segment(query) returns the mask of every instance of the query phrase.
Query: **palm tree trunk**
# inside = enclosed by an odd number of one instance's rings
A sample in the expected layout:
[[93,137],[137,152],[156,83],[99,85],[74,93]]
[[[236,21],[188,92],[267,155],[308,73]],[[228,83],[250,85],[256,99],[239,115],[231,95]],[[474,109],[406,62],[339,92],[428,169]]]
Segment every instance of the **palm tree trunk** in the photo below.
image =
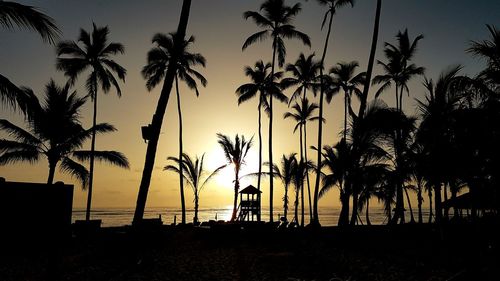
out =
[[371,46],[368,64],[366,78],[364,85],[363,93],[362,98],[360,102],[360,106],[358,116],[358,118],[363,118],[366,109],[368,96],[369,91],[373,72],[374,63],[376,52],[378,41],[378,37],[380,24],[380,20],[382,4],[382,0],[377,0],[377,3],[375,19]]
[[[304,187],[303,180],[301,184],[300,183],[301,201],[301,225],[303,228],[304,224]],[[299,132],[300,138],[300,153],[301,163],[304,163],[303,144],[303,126],[301,123],[299,126],[300,134]]]
[[344,182],[340,183],[340,194],[341,210],[339,215],[338,226],[345,226],[349,224],[349,211],[350,207],[349,205],[350,201],[350,197],[349,194],[342,190],[346,189],[345,188],[345,184],[343,183]]
[[422,187],[419,181],[417,188],[418,188],[417,196],[418,206],[418,223],[421,224],[423,223],[422,208],[423,197],[422,196]]
[[432,223],[433,212],[432,195],[432,188],[429,187],[428,189],[429,205],[429,218],[428,223]]
[[[273,181],[274,177],[273,164],[272,136],[273,126],[273,97],[271,93],[269,96],[269,144],[268,142],[269,148],[269,160],[270,166],[269,164],[270,184],[270,202],[269,206],[270,216],[270,222],[274,222],[273,205]],[[271,79],[275,78],[274,77],[275,66],[276,54],[276,38],[274,38],[273,45],[272,65],[271,72]]]
[[198,216],[199,204],[199,195],[195,193],[195,197],[194,200],[195,198],[194,214],[194,218],[193,220],[194,224],[198,224],[199,222]]
[[343,138],[346,143],[347,143],[347,138],[346,140],[347,134],[347,120],[348,102],[347,92],[345,92],[344,103],[344,125]]
[[[443,193],[444,197],[443,200],[444,202],[448,201],[448,194],[447,190],[448,188],[448,184],[445,184],[443,187]],[[447,221],[449,218],[449,208],[447,207],[443,209],[444,213],[444,217]]]
[[47,183],[48,185],[52,185],[54,180],[56,165],[57,164],[52,161],[49,161],[49,171]]
[[296,189],[295,195],[294,210],[294,220],[293,220],[298,226],[298,212],[299,196],[299,189]]
[[238,190],[239,192],[239,169],[235,168],[235,176],[234,195],[233,210],[232,214],[231,221],[235,221],[236,220],[237,212]]
[[90,221],[90,214],[92,197],[93,185],[94,164],[95,140],[96,133],[95,126],[96,128],[97,110],[97,96],[98,98],[97,91],[97,78],[94,82],[93,105],[93,120],[92,135],[91,144],[90,157],[89,178],[88,195],[87,199],[86,214],[86,221]]
[[369,215],[369,197],[366,202],[366,223],[367,225],[371,225],[371,223]]
[[323,121],[324,88],[323,73],[325,60],[328,47],[329,40],[331,32],[333,20],[333,13],[330,13],[329,23],[322,56],[320,64],[320,92],[319,111],[318,134],[317,159],[316,178],[315,183],[313,205],[313,220],[311,221],[311,225],[320,226],[319,219],[318,209],[319,193],[319,189],[321,173],[321,165],[320,165],[322,157],[321,151],[322,149]]
[[441,223],[442,219],[442,215],[441,196],[441,183],[435,183],[434,185],[435,197],[434,195],[435,203],[435,219],[436,223]]
[[[257,187],[260,192],[261,188],[261,184],[262,164],[262,124],[261,119],[262,115],[261,110],[262,112],[262,106],[261,97],[259,97],[258,112],[258,129],[259,147],[259,151],[258,170]],[[261,215],[260,210],[257,214],[257,221],[261,222]]]
[[358,194],[357,192],[353,192],[353,204],[351,217],[350,224],[352,226],[356,225],[357,221],[358,213]]
[[404,188],[404,189],[408,203],[408,205],[410,212],[410,223],[415,223],[415,221],[413,211],[411,204],[410,199],[408,192],[406,188]]
[[[310,184],[309,171],[308,167],[306,166],[306,177],[308,192],[309,213],[310,221],[312,221],[313,216],[312,208],[312,204],[311,191]],[[304,133],[303,137],[304,141],[304,146],[303,150],[304,152],[304,160],[306,164],[307,165],[308,160],[307,153],[307,130],[306,123],[307,125],[307,120],[306,120],[303,125],[303,131]],[[304,86],[304,91],[303,98],[305,101],[307,88],[305,87]]]
[[288,188],[289,188],[288,184],[285,184],[285,188],[284,201],[284,207],[283,205],[284,210],[284,214],[285,222],[289,221],[288,220],[287,218],[288,208]]
[[182,158],[183,154],[183,127],[182,118],[181,105],[179,89],[178,80],[177,74],[175,77],[175,87],[176,91],[177,105],[179,125],[179,162],[179,177],[180,185],[181,207],[181,223],[186,225],[186,214],[185,203],[184,191],[183,168]]
[[[161,128],[173,83],[177,70],[176,64],[173,62],[167,70],[159,100],[158,101],[155,113],[152,118],[151,131],[151,137],[148,143],[145,159],[145,162],[140,185],[138,195],[133,221],[134,224],[140,223],[143,217],[153,170],[158,142]],[[181,15],[176,35],[183,39],[185,36],[190,12],[191,0],[183,0]]]

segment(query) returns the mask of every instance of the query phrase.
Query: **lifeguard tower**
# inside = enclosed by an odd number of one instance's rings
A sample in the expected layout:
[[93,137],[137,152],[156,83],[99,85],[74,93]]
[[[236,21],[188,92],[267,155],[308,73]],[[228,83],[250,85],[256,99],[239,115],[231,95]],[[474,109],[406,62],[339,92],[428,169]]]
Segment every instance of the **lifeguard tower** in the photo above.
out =
[[255,187],[250,185],[245,188],[238,193],[240,193],[240,197],[239,214],[236,221],[254,221],[254,215],[258,218],[260,217],[261,207],[261,192]]

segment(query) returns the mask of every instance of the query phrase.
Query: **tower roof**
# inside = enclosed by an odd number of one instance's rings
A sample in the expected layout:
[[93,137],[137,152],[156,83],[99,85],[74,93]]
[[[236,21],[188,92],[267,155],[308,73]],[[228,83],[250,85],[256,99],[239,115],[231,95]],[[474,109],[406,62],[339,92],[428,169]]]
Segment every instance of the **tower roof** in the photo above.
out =
[[245,188],[243,189],[238,193],[243,194],[256,194],[263,193],[257,189],[257,188],[252,185],[249,185]]

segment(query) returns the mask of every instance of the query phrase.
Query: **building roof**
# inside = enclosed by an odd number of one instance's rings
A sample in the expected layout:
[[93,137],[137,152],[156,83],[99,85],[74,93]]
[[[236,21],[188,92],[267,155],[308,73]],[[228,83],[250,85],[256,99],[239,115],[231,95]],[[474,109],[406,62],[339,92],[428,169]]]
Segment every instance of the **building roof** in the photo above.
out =
[[252,185],[250,185],[240,191],[239,193],[242,194],[256,194],[263,193],[257,189],[257,188]]

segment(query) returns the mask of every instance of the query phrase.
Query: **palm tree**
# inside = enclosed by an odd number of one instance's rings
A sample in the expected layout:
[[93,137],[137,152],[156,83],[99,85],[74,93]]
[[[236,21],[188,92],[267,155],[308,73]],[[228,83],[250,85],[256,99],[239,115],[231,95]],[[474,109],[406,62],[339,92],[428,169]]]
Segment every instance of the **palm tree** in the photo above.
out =
[[[257,187],[260,192],[262,169],[262,131],[261,126],[262,108],[267,109],[269,108],[267,101],[267,96],[271,94],[275,95],[281,98],[282,94],[277,83],[272,80],[268,71],[271,67],[270,63],[265,64],[262,60],[256,62],[254,68],[246,66],[244,70],[246,75],[253,81],[242,85],[235,91],[238,96],[238,105],[255,97],[259,92],[258,115],[258,127],[259,149],[259,165],[257,177]],[[260,221],[260,214],[258,214],[257,220]],[[277,80],[276,74],[282,75],[279,73],[275,73],[275,77]]]
[[384,51],[385,55],[388,60],[388,63],[378,62],[384,69],[385,74],[375,76],[373,80],[373,84],[382,84],[381,88],[376,93],[376,98],[391,86],[391,82],[394,82],[396,91],[396,108],[402,112],[402,102],[403,94],[406,90],[409,96],[408,82],[415,76],[423,74],[425,69],[414,64],[407,64],[414,58],[417,48],[418,42],[423,39],[423,35],[417,36],[410,44],[410,41],[407,29],[403,32],[399,31],[396,37],[398,41],[398,47],[386,42]]
[[[326,88],[324,82],[324,65],[333,22],[333,18],[338,9],[342,8],[348,5],[354,6],[354,0],[317,0],[320,5],[328,7],[322,23],[322,28],[324,27],[328,17],[328,27],[322,56],[320,62],[320,84],[319,119],[323,121],[323,107],[324,93]],[[319,194],[321,171],[322,153],[321,153],[323,129],[323,125],[321,121],[318,124],[317,164],[316,169],[316,177],[313,202],[313,220],[311,221],[311,225],[320,226],[319,220],[318,209]]]
[[[354,92],[359,98],[362,94],[358,87],[360,85],[364,82],[365,76],[365,72],[354,75],[356,69],[359,65],[358,61],[353,61],[348,63],[344,62],[339,63],[335,66],[330,69],[330,74],[333,75],[333,82],[337,85],[331,90],[335,91],[342,90],[344,93],[344,123],[343,138],[346,139],[347,137],[347,120],[348,108],[350,107],[352,95]],[[327,101],[330,102],[331,100],[332,94],[327,95]]]
[[[288,222],[287,216],[288,212],[289,197],[288,196],[289,187],[292,182],[294,174],[294,170],[297,164],[296,153],[292,153],[288,155],[290,156],[283,155],[281,161],[281,170],[277,165],[273,165],[274,172],[273,176],[280,179],[284,187],[285,191],[283,199],[283,207],[284,213],[283,218],[284,216],[286,222]],[[264,165],[270,165],[267,161]]]
[[252,145],[253,136],[249,141],[246,141],[244,136],[238,137],[240,136],[236,134],[234,142],[227,136],[219,133],[217,134],[218,142],[223,150],[228,164],[233,165],[235,174],[234,187],[234,195],[233,210],[231,218],[231,221],[235,221],[236,217],[237,209],[237,201],[238,197],[240,174],[241,168],[245,163],[245,158],[248,152]]
[[[74,41],[63,41],[57,44],[57,69],[63,71],[73,84],[81,73],[90,68],[90,73],[86,81],[86,87],[93,102],[93,127],[95,127],[97,122],[97,114],[98,96],[97,94],[99,83],[104,93],[108,93],[113,86],[116,90],[119,98],[121,95],[121,90],[115,77],[115,75],[124,82],[125,80],[126,70],[110,57],[119,53],[124,54],[124,45],[112,42],[108,44],[108,38],[109,30],[107,26],[103,27],[97,27],[93,22],[93,29],[91,34],[85,30],[81,29],[78,41],[83,44],[83,49]],[[93,132],[91,142],[90,169],[86,216],[86,220],[90,220],[90,213],[92,196],[94,165],[95,137],[97,132]]]
[[[175,77],[177,73],[176,68],[176,64],[171,63],[173,67],[169,67],[165,75],[161,92],[154,115],[153,116],[151,125],[149,127],[148,143],[143,171],[139,188],[135,212],[134,213],[133,223],[138,224],[142,221],[143,217],[153,169],[155,160],[157,147],[161,128],[166,109]],[[180,18],[174,42],[184,42],[190,12],[191,0],[183,0],[183,3]],[[178,60],[175,55],[171,60]]]
[[172,161],[177,165],[168,165],[164,167],[164,170],[172,171],[176,173],[181,173],[181,169],[178,168],[183,165],[182,174],[183,178],[187,183],[193,189],[194,199],[194,213],[193,224],[199,224],[198,214],[199,206],[199,197],[200,193],[208,182],[221,170],[225,167],[225,165],[221,166],[216,169],[206,177],[202,183],[202,178],[206,172],[203,167],[204,159],[204,153],[200,158],[196,156],[194,161],[188,154],[184,153],[181,160],[175,157],[168,157],[168,160]]
[[[54,19],[41,12],[35,7],[7,1],[0,1],[0,27],[4,28],[8,30],[12,30],[16,27],[23,29],[36,31],[41,37],[43,41],[53,44],[58,39],[61,32],[56,25]],[[15,110],[18,105],[23,112],[26,110],[24,91],[11,82],[8,78],[0,74],[0,102],[9,106]]]
[[[298,196],[299,190],[301,195],[300,198],[300,203],[302,207],[300,225],[303,228],[305,224],[304,209],[304,182],[306,178],[306,174],[308,173],[309,169],[313,164],[310,162],[305,162],[302,160],[296,162],[296,164],[293,170],[293,175],[292,180],[296,190],[296,193]],[[297,211],[295,211],[295,222],[298,222]],[[297,197],[296,202],[297,207],[298,202]]]
[[[295,17],[301,10],[301,5],[298,3],[292,6],[286,6],[283,0],[267,0],[259,6],[262,13],[254,11],[248,11],[243,14],[245,19],[252,19],[258,26],[264,29],[256,33],[247,38],[242,47],[242,51],[256,42],[264,40],[271,36],[272,40],[272,50],[273,48],[271,67],[271,72],[270,76],[274,78],[276,55],[278,60],[278,66],[281,67],[285,64],[286,49],[283,39],[300,39],[305,45],[310,46],[310,38],[305,34],[296,30],[291,23]],[[273,164],[272,153],[272,146],[273,96],[269,96],[269,162]],[[269,170],[270,176],[270,221],[273,222],[273,170],[271,165]]]
[[[80,150],[85,141],[89,139],[94,131],[101,134],[112,132],[116,130],[113,126],[105,123],[97,124],[94,128],[84,129],[81,125],[79,118],[81,109],[88,98],[78,98],[75,91],[71,92],[69,83],[59,88],[52,79],[45,87],[45,103],[41,103],[31,90],[27,90],[26,94],[31,98],[27,109],[32,118],[26,121],[27,130],[13,124],[7,120],[0,118],[0,129],[10,136],[13,140],[0,139],[0,165],[4,165],[19,162],[28,162],[34,165],[43,155],[48,159],[49,169],[47,184],[53,184],[56,168],[58,164],[61,172],[70,174],[81,182],[82,188],[87,188],[89,172],[84,166],[76,161],[88,161],[91,155],[90,151]],[[124,168],[129,168],[128,160],[122,153],[114,151],[95,151],[95,157],[99,160]]]
[[487,63],[487,68],[480,73],[479,76],[489,83],[500,85],[500,31],[496,27],[491,25],[486,25],[491,35],[491,40],[484,40],[480,42],[476,41],[471,41],[471,47],[467,49],[467,52],[479,57],[485,59]]
[[[300,103],[301,104],[297,103],[293,106],[294,112],[286,112],[284,115],[284,119],[291,118],[297,123],[294,128],[294,134],[298,128],[299,130],[300,158],[304,162],[308,163],[307,154],[307,127],[306,125],[308,121],[313,121],[318,119],[318,116],[313,116],[315,111],[319,107],[314,103],[309,103],[309,100],[307,98],[303,98]],[[308,177],[309,178],[308,174],[306,174],[306,180],[308,184],[308,191],[310,214],[310,219],[312,219],[312,209],[311,194]],[[302,213],[304,208],[302,204]],[[302,194],[305,191],[301,190]]]
[[[173,32],[168,35],[158,33],[153,38],[152,42],[158,45],[148,52],[148,61],[147,65],[143,67],[142,72],[143,77],[147,80],[146,85],[149,92],[159,84],[165,76],[168,69],[174,62],[176,65],[175,85],[176,91],[178,116],[179,124],[179,155],[177,159],[182,159],[183,151],[183,128],[180,96],[179,89],[179,78],[186,83],[189,88],[195,91],[197,97],[199,96],[198,85],[195,79],[199,80],[204,87],[208,84],[205,77],[191,67],[199,65],[205,67],[206,63],[205,59],[201,54],[189,52],[189,47],[195,40],[193,36],[186,40],[181,44],[175,44],[174,40],[176,36]],[[186,214],[184,194],[183,166],[181,162],[178,162],[179,166],[179,176],[181,200],[182,219],[182,223],[186,224]],[[175,52],[180,53],[176,60],[172,60]]]

